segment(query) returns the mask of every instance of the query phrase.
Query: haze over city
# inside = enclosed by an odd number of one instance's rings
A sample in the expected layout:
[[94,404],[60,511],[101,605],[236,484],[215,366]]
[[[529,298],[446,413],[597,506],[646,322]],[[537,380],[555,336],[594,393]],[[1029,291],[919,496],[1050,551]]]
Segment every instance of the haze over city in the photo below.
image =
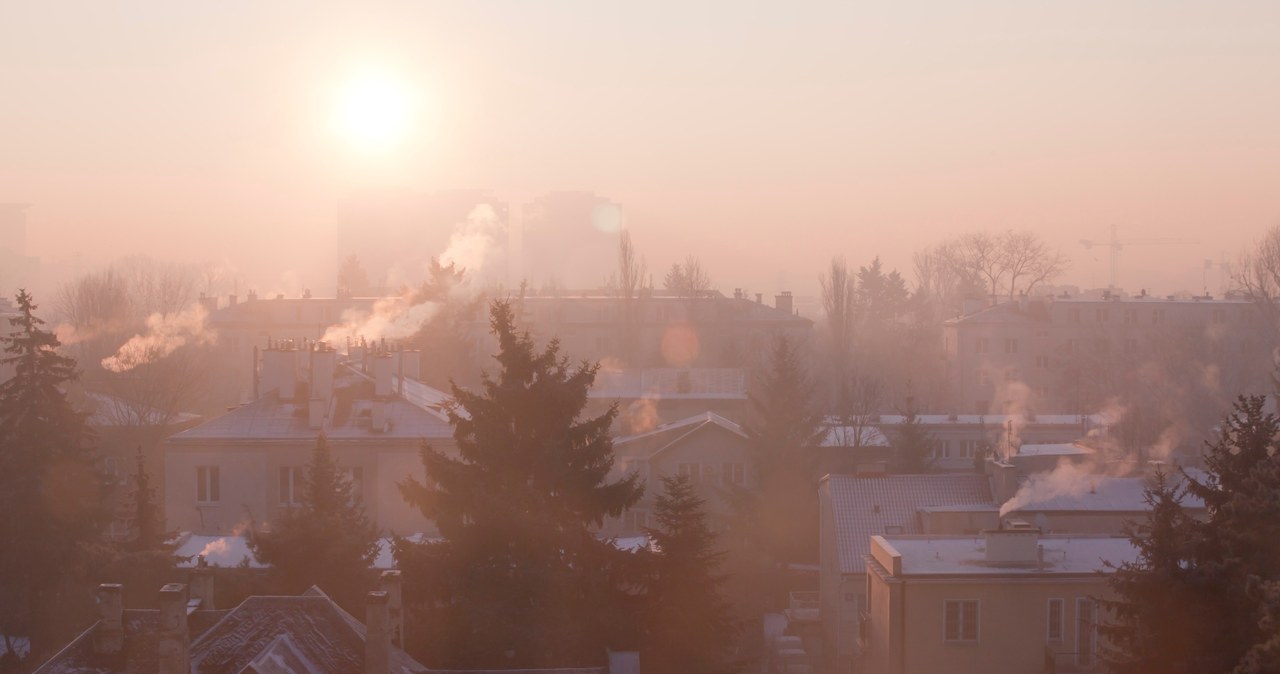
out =
[[[9,102],[0,113],[0,200],[29,204],[29,253],[50,261],[77,260],[81,271],[131,252],[188,261],[225,260],[253,287],[329,288],[336,263],[333,232],[340,199],[363,191],[484,188],[516,204],[551,190],[589,190],[621,204],[640,250],[656,268],[697,253],[719,285],[816,294],[816,275],[833,250],[857,260],[879,253],[889,267],[909,270],[911,252],[928,242],[971,230],[1031,229],[1072,258],[1061,282],[1089,288],[1107,285],[1107,254],[1079,246],[1078,239],[1106,240],[1114,223],[1122,239],[1177,237],[1199,243],[1128,247],[1124,252],[1121,286],[1166,292],[1202,290],[1204,259],[1231,258],[1279,217],[1280,90],[1270,84],[1280,63],[1280,8],[1269,2],[1188,3],[950,4],[811,3],[800,9],[760,2],[602,7],[594,3],[376,3],[353,6],[305,3],[16,3],[1,10],[0,83]],[[333,118],[371,78],[405,111],[394,136],[370,145],[334,129]]]
[[1280,663],[1280,2],[1257,0],[650,2],[492,0],[375,2],[72,0],[0,6],[0,674],[1278,674]]

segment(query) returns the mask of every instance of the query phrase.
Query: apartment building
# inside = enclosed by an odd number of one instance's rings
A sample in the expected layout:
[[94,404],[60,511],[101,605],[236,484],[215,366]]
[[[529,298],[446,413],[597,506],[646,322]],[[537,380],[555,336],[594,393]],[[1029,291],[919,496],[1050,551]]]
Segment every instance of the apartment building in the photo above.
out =
[[443,451],[453,450],[452,429],[441,407],[447,396],[416,381],[420,361],[417,352],[368,352],[339,363],[337,352],[319,343],[302,348],[289,341],[276,343],[262,353],[261,397],[164,441],[165,507],[168,528],[202,534],[230,534],[269,525],[300,501],[305,471],[318,436],[324,433],[336,463],[347,471],[370,517],[382,530],[396,534],[431,533],[435,526],[401,498],[397,484],[409,476],[425,479],[418,451],[424,439]]
[[905,674],[1013,672],[1048,673],[1100,671],[1099,597],[1108,597],[1107,563],[1118,565],[1136,560],[1137,552],[1126,537],[1045,535],[1024,522],[1012,521],[974,536],[918,536],[876,535],[871,537],[866,576],[867,604],[861,619],[859,672],[870,674]]
[[957,411],[975,413],[1018,413],[1025,410],[1082,413],[1099,410],[1104,401],[1136,383],[1133,375],[1143,369],[1151,376],[1153,366],[1171,364],[1212,379],[1215,387],[1233,394],[1269,391],[1270,341],[1254,304],[1239,298],[1124,296],[1108,293],[1102,298],[1046,297],[1002,303],[944,322],[943,336],[948,378]]

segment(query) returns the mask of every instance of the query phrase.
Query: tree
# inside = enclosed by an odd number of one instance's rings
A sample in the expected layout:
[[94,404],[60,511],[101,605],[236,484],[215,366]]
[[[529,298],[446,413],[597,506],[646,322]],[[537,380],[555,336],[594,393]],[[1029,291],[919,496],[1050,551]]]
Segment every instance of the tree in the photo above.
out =
[[637,475],[609,482],[614,452],[609,432],[617,407],[597,417],[580,419],[598,366],[586,363],[571,368],[556,339],[538,351],[528,331],[518,332],[510,304],[496,300],[490,307],[490,323],[499,345],[497,374],[483,374],[477,393],[452,386],[454,405],[448,408],[458,454],[445,453],[424,442],[421,454],[428,482],[410,478],[399,486],[406,500],[436,524],[445,541],[422,546],[399,540],[395,555],[405,574],[406,594],[419,615],[415,622],[434,632],[434,638],[420,640],[433,667],[531,667],[579,665],[600,660],[607,646],[622,644],[635,629],[627,608],[633,601],[624,590],[626,553],[595,537],[592,529],[636,502],[643,490]]
[[1266,321],[1273,329],[1280,328],[1280,223],[1273,226],[1243,255],[1232,271],[1232,285],[1254,303]]
[[932,462],[929,456],[933,443],[931,435],[926,431],[917,411],[914,396],[908,394],[901,413],[903,420],[896,428],[893,435],[894,462],[896,471],[903,473],[925,473]]
[[[832,378],[838,387],[845,383],[848,369],[848,362],[852,352],[856,319],[857,283],[855,277],[850,274],[846,261],[842,256],[832,257],[828,271],[819,275]],[[831,391],[833,396],[839,396],[840,391]]]
[[337,281],[337,296],[342,297],[363,296],[369,294],[371,289],[368,275],[357,255],[353,254],[345,258],[338,272]]
[[710,674],[734,672],[741,668],[731,658],[739,629],[721,589],[725,579],[718,571],[725,554],[716,549],[716,535],[708,526],[704,500],[699,495],[689,476],[662,477],[663,491],[654,505],[658,527],[645,530],[651,542],[651,551],[645,554],[649,569],[645,590],[645,637],[640,651],[645,671],[660,674],[706,673]]
[[475,383],[474,362],[474,342],[470,335],[468,326],[481,309],[482,299],[476,294],[467,291],[467,273],[452,263],[445,265],[432,257],[428,267],[426,280],[410,295],[409,302],[414,305],[433,302],[437,310],[421,326],[411,339],[414,346],[431,357],[422,359],[421,376],[423,381],[438,388],[444,388],[454,381],[466,386]]
[[1206,447],[1203,477],[1181,470],[1186,492],[1204,502],[1209,517],[1203,522],[1187,516],[1180,503],[1180,494],[1157,483],[1147,494],[1154,507],[1146,527],[1130,534],[1140,554],[1135,564],[1119,566],[1112,582],[1118,598],[1109,604],[1116,618],[1102,629],[1115,638],[1116,648],[1105,656],[1117,670],[1128,672],[1201,672],[1212,674],[1239,671],[1277,671],[1280,667],[1274,656],[1275,616],[1270,588],[1280,581],[1280,450],[1280,419],[1263,411],[1265,397],[1241,397],[1223,424],[1219,439]]
[[940,298],[957,289],[973,288],[992,300],[1002,296],[1012,301],[1018,294],[1030,294],[1036,286],[1049,282],[1066,270],[1068,259],[1059,251],[1053,249],[1038,235],[1032,232],[1008,230],[1002,233],[974,232],[963,235],[915,258],[918,283]]
[[693,300],[704,297],[711,288],[711,279],[696,256],[689,255],[683,263],[679,262],[674,263],[664,277],[664,287],[678,296],[689,300]]
[[1150,486],[1144,491],[1144,499],[1152,509],[1146,521],[1126,524],[1126,531],[1139,553],[1135,561],[1106,565],[1114,571],[1107,581],[1116,598],[1099,602],[1115,617],[1098,628],[1110,645],[1101,655],[1116,674],[1158,674],[1196,671],[1189,646],[1195,642],[1201,614],[1187,611],[1188,606],[1204,603],[1192,590],[1194,583],[1189,565],[1192,553],[1191,520],[1182,505],[1186,487],[1172,482],[1163,471],[1157,471]]
[[0,361],[13,367],[13,378],[0,384],[0,542],[0,634],[30,636],[32,654],[38,661],[68,624],[59,613],[59,595],[83,558],[86,546],[101,535],[103,480],[92,464],[91,435],[85,416],[70,403],[64,388],[78,377],[74,360],[58,353],[59,340],[43,327],[31,295],[22,290],[17,294],[18,316],[8,319],[14,331],[0,338],[5,356]]
[[622,321],[620,339],[623,358],[629,362],[636,358],[636,323],[638,316],[638,301],[641,295],[651,289],[646,286],[647,266],[643,258],[638,256],[629,231],[623,231],[619,240],[618,257],[618,268],[608,284],[619,298]]
[[269,531],[253,531],[249,544],[257,561],[271,566],[271,578],[282,594],[298,594],[313,585],[318,586],[350,611],[358,610],[367,585],[369,570],[379,551],[379,531],[367,516],[348,476],[334,461],[325,434],[319,434],[316,439],[310,463],[306,469],[301,501],[295,509],[286,510],[276,526]]
[[873,436],[872,432],[878,424],[881,407],[885,400],[886,388],[882,381],[872,376],[856,375],[848,379],[841,392],[836,411],[841,427],[850,431],[836,437],[836,441],[843,446],[860,448]]

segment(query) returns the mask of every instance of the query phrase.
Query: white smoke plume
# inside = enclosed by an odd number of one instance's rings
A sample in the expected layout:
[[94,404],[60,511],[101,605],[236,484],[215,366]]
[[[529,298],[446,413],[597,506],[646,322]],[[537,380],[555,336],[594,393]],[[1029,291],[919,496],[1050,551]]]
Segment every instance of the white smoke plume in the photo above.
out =
[[1082,465],[1067,461],[1061,461],[1054,470],[1030,475],[1014,496],[1001,506],[1000,511],[1001,518],[1028,505],[1059,497],[1069,497],[1082,495],[1090,491],[1104,475],[1093,470],[1092,466]]
[[207,344],[216,341],[216,333],[206,328],[207,310],[201,305],[197,304],[183,311],[168,315],[155,313],[147,318],[145,334],[136,334],[117,350],[115,354],[102,360],[101,365],[104,369],[118,373],[128,371],[140,366],[165,358],[186,344]]
[[500,262],[498,258],[498,243],[503,234],[502,225],[491,205],[481,204],[472,210],[467,219],[455,228],[447,248],[440,256],[440,264],[447,266],[451,264],[467,271],[467,278],[475,282],[490,267]]
[[381,339],[404,339],[412,336],[439,311],[440,305],[434,302],[411,303],[411,297],[407,296],[381,299],[375,302],[370,311],[350,309],[343,313],[342,323],[326,330],[322,340],[335,347],[349,340],[358,341],[362,338],[370,342]]

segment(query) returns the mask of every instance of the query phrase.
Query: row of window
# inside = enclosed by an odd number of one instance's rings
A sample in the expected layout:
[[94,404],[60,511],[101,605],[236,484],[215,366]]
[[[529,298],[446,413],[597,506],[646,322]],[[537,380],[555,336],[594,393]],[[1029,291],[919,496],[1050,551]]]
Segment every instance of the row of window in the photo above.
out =
[[[980,613],[978,600],[944,600],[944,640],[948,642],[975,642],[980,640]],[[1079,597],[1076,602],[1077,627],[1075,649],[1077,665],[1093,665],[1097,644],[1097,605],[1091,598]],[[1046,643],[1051,645],[1063,643],[1065,639],[1066,609],[1066,600],[1062,598],[1049,598],[1046,604]]]
[[715,466],[710,464],[682,463],[677,466],[678,474],[682,476],[689,476],[694,484],[714,484],[718,482],[723,485],[745,485],[745,467],[743,463],[726,462],[721,464],[718,475]]
[[[980,441],[975,439],[967,440],[955,440],[955,456],[961,458],[973,458],[977,451],[980,445]],[[930,458],[953,458],[953,440],[934,440],[930,452]]]
[[[305,467],[279,467],[278,474],[278,487],[279,503],[286,506],[301,503],[305,481]],[[220,466],[198,466],[196,470],[196,500],[200,503],[218,503],[221,499]],[[353,497],[360,498],[363,493],[363,467],[353,467],[344,469],[351,483]]]

